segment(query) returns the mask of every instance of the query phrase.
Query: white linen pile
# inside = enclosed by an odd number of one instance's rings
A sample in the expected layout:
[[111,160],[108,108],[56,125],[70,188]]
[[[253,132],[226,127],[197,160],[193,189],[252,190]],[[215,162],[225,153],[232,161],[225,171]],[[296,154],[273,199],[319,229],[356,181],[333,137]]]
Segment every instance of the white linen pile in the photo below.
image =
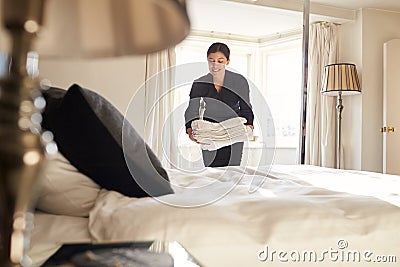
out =
[[252,129],[244,125],[247,120],[241,117],[236,117],[217,123],[215,123],[204,120],[196,120],[192,122],[193,137],[200,143],[203,150],[210,150],[208,151],[216,150],[222,147],[231,145],[235,143],[247,141],[252,139],[253,137]]

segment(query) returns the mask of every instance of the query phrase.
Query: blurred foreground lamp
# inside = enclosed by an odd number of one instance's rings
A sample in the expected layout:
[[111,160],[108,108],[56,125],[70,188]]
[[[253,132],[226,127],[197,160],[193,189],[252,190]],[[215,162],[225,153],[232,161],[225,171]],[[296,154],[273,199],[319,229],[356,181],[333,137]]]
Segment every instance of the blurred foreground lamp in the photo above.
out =
[[45,101],[41,95],[38,81],[28,76],[26,69],[28,51],[35,50],[42,56],[59,57],[105,57],[152,53],[172,46],[183,40],[189,32],[190,25],[184,0],[9,0],[0,0],[2,11],[2,22],[10,36],[10,46],[11,64],[9,74],[0,81],[0,266],[29,266],[29,259],[24,258],[24,249],[28,244],[26,236],[29,232],[31,217],[29,211],[33,188],[41,171],[44,160],[44,152],[56,151],[51,134],[41,130],[41,112],[45,106]]
[[46,0],[43,29],[39,33],[35,48],[41,56],[84,57],[98,57],[119,56],[133,54],[145,54],[161,50],[178,43],[184,39],[189,32],[189,22],[185,8],[184,1],[169,0],[62,0]]
[[344,107],[342,103],[342,95],[352,95],[356,94],[361,93],[361,88],[358,77],[356,67],[354,64],[346,63],[339,63],[337,64],[329,64],[324,67],[324,71],[323,84],[321,89],[321,93],[330,96],[337,96],[337,103],[336,107],[337,111],[337,120],[338,124],[337,133],[337,160],[336,162],[338,170],[341,168],[341,126],[342,112]]

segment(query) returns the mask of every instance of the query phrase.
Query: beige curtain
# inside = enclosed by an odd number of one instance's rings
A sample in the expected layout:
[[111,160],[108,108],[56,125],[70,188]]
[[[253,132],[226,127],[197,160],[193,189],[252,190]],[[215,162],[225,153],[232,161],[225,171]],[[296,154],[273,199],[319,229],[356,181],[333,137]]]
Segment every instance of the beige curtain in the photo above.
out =
[[338,57],[338,36],[339,26],[332,23],[321,22],[310,25],[309,60],[307,103],[306,133],[305,148],[305,164],[328,167],[336,167],[336,161],[336,97],[325,96],[320,94],[322,82],[324,66],[328,64],[337,63]]
[[145,90],[145,121],[144,138],[153,151],[158,156],[164,167],[170,168],[171,157],[175,157],[176,153],[176,147],[174,135],[172,115],[173,103],[173,98],[174,72],[173,67],[176,61],[174,48],[170,48],[156,53],[146,55]]

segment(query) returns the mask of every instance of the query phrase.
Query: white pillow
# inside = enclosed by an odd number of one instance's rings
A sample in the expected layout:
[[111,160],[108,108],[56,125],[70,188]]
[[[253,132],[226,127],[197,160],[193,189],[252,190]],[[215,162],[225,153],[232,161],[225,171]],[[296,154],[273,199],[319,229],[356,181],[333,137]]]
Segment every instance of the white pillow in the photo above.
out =
[[93,207],[100,191],[100,187],[88,177],[78,171],[61,153],[58,153],[47,160],[47,164],[40,182],[39,196],[36,207],[41,210],[52,214],[85,217],[89,216],[89,212]]

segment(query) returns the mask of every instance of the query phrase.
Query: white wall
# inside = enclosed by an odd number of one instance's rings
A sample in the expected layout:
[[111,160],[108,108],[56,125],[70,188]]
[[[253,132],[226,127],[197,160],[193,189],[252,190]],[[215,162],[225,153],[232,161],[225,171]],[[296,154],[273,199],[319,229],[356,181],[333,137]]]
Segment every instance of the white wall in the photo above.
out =
[[[342,115],[342,136],[344,167],[346,169],[361,169],[361,153],[362,141],[361,137],[362,121],[362,95],[357,95],[353,96],[343,96],[343,103],[344,107]],[[339,40],[340,44],[339,48],[340,62],[354,63],[356,65],[361,83],[362,79],[362,12],[358,12],[358,15],[355,21],[342,24],[340,28],[340,35]]]
[[[144,94],[143,90],[137,90],[143,85],[145,78],[145,56],[134,56],[132,57],[126,57],[90,60],[71,60],[49,59],[40,59],[39,63],[40,77],[49,79],[55,87],[67,88],[74,83],[97,92],[103,96],[114,105],[118,108],[121,113],[124,114],[132,97],[137,93]],[[137,115],[131,122],[135,127],[139,133],[143,135],[144,119],[144,101],[134,101],[138,111]],[[144,95],[140,95],[139,98],[144,99]]]
[[343,127],[345,162],[345,168],[382,172],[382,136],[379,130],[382,125],[382,121],[383,113],[382,109],[383,97],[383,43],[394,38],[400,38],[400,13],[370,9],[364,9],[358,12],[357,20],[354,23],[342,26],[341,45],[340,59],[342,62],[349,61],[356,63],[360,74],[362,89],[362,96],[357,96],[347,97],[344,103],[345,107],[343,116],[344,118]]
[[362,170],[382,171],[382,134],[378,131],[382,127],[383,115],[383,44],[389,40],[400,37],[400,13],[388,12],[383,11],[367,9],[363,11],[363,79],[364,86],[363,99],[363,126],[362,145],[363,149],[362,154]]
[[[369,9],[358,10],[356,20],[342,25],[340,40],[340,61],[355,63],[358,69],[362,86],[362,95],[344,97],[343,126],[344,165],[346,169],[358,169],[382,172],[382,137],[378,129],[382,126],[383,54],[383,43],[394,38],[400,38],[400,13]],[[42,78],[47,78],[53,81],[53,85],[66,88],[73,83],[78,83],[84,87],[97,91],[104,96],[120,110],[124,113],[132,96],[144,82],[145,72],[145,60],[143,56],[112,59],[105,59],[88,61],[82,60],[58,60],[40,59],[40,73]],[[138,114],[133,123],[139,132],[143,134],[144,116],[144,100],[143,106],[137,105]]]

